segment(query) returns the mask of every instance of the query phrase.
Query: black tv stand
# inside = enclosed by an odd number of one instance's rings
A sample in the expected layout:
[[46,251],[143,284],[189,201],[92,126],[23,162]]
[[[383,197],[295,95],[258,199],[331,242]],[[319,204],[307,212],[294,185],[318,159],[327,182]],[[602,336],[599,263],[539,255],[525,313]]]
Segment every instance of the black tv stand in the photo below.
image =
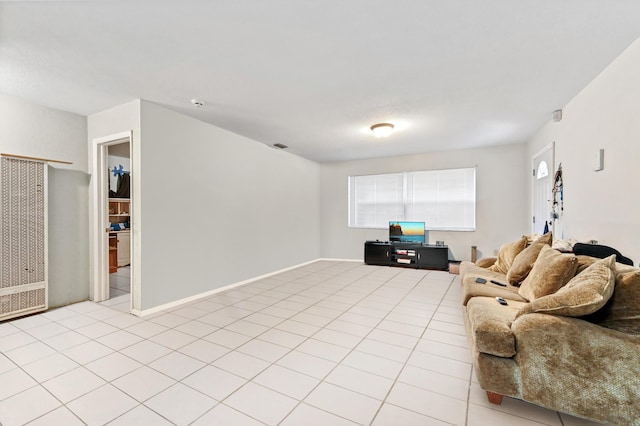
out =
[[366,241],[364,247],[364,255],[365,263],[370,265],[393,266],[421,269],[447,270],[449,262],[448,259],[448,246],[423,244],[418,243],[379,241]]

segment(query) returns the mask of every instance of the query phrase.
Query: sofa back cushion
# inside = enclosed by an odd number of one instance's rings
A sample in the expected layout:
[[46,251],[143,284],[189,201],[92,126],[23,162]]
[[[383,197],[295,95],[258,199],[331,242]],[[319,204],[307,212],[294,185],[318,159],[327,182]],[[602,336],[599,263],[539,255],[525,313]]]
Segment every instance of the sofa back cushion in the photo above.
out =
[[541,237],[523,250],[516,256],[506,275],[509,283],[513,285],[519,285],[529,274],[542,248],[546,246],[551,246],[552,240],[552,234],[549,232]]
[[553,235],[551,231],[549,231],[541,236],[537,239],[533,241],[533,243],[538,242],[547,244],[551,246],[553,243]]
[[523,282],[518,292],[522,297],[529,301],[533,301],[536,299],[556,292],[570,280],[575,275],[578,264],[577,258],[571,253],[561,253],[554,249],[545,245],[541,250],[535,262],[531,271]]
[[591,314],[602,308],[613,295],[615,283],[615,254],[607,258],[596,262],[574,277],[564,286],[555,293],[541,297],[524,306],[517,315],[520,316],[528,313],[537,312],[557,315],[577,317]]
[[580,255],[575,255],[578,260],[578,267],[576,273],[577,274],[581,273],[583,271],[588,267],[599,260],[598,258],[590,257],[592,256]]
[[616,282],[614,294],[609,303],[602,309],[603,321],[624,320],[640,319],[640,269],[616,263]]
[[600,325],[626,333],[633,334],[640,334],[640,269],[619,263],[616,263],[615,288],[613,295],[606,305],[601,309],[593,314],[585,318],[589,321]]
[[499,250],[497,260],[489,269],[495,272],[498,272],[503,274],[507,274],[514,260],[519,253],[526,248],[528,241],[527,237],[525,236],[516,241],[502,245]]

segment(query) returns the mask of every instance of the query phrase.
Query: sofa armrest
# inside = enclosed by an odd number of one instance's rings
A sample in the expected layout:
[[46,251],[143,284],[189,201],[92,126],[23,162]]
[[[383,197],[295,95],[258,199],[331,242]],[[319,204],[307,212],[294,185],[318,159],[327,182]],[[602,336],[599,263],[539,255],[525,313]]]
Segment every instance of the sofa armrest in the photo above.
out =
[[487,268],[491,266],[497,261],[497,257],[485,257],[480,259],[479,259],[474,263],[478,266],[483,268]]
[[524,315],[513,322],[512,329],[516,339],[517,352],[515,359],[521,370],[523,399],[560,411],[610,424],[634,424],[640,417],[640,406],[637,402],[640,398],[640,336],[622,333],[576,318],[535,313]]
[[480,267],[475,263],[468,261],[462,261],[459,267],[461,281],[468,275],[473,275],[477,277],[482,277],[487,278],[487,276],[492,276],[487,280],[495,279],[501,282],[506,282],[506,275],[496,272],[490,270],[484,267]]

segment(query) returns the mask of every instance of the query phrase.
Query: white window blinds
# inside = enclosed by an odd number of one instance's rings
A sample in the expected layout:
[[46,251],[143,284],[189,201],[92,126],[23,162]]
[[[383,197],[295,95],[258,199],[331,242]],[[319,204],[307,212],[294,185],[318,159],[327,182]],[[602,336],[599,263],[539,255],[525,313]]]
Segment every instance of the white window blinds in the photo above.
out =
[[391,174],[350,177],[350,226],[383,228],[388,227],[389,218],[404,216],[404,173]]
[[475,168],[425,171],[349,177],[349,227],[387,228],[389,221],[405,220],[410,221],[424,221],[427,230],[446,230],[469,231],[475,230]]

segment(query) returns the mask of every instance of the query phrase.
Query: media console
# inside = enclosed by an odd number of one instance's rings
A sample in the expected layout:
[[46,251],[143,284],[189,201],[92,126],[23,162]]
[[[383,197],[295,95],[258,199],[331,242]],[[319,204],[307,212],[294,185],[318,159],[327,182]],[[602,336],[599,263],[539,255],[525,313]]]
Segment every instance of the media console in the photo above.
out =
[[447,270],[449,263],[447,246],[434,245],[415,243],[401,243],[374,241],[366,241],[364,247],[364,255],[365,263],[371,265],[392,266],[407,267],[421,269],[428,269]]

